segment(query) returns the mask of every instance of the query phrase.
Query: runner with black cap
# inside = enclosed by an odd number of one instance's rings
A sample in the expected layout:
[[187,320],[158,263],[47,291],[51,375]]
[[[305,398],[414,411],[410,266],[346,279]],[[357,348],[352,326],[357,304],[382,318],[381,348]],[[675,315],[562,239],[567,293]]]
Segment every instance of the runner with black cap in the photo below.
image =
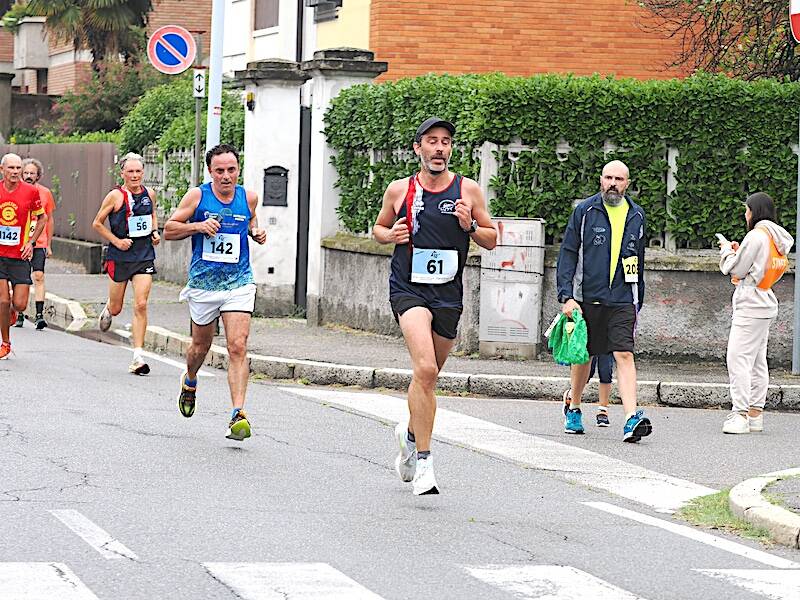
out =
[[462,308],[462,275],[471,239],[484,248],[491,249],[496,245],[496,234],[481,189],[475,181],[449,171],[448,166],[456,128],[452,123],[434,116],[424,121],[416,131],[413,148],[420,160],[420,171],[416,175],[391,182],[384,195],[382,207],[373,230],[374,237],[381,244],[395,244],[389,281],[391,307],[401,329],[411,357],[414,374],[408,390],[409,422],[396,425],[395,436],[400,449],[394,466],[403,482],[413,482],[413,494],[439,494],[430,453],[430,445],[436,409],[435,389],[438,376],[454,343]]

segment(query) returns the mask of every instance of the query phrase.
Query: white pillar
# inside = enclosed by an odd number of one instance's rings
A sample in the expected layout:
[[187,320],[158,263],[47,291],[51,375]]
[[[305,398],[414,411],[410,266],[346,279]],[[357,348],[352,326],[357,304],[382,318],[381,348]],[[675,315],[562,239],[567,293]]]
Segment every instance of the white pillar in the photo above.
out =
[[[262,314],[286,314],[293,310],[297,249],[300,123],[300,88],[308,77],[299,68],[298,63],[292,61],[271,60],[248,63],[248,70],[236,72],[236,78],[245,83],[246,96],[250,102],[245,115],[244,168],[243,179],[245,188],[256,191],[259,197],[259,204],[256,212],[260,226],[267,230],[267,243],[262,247],[250,241],[251,262],[255,279],[259,289],[257,311]],[[287,170],[286,206],[264,206],[264,173],[270,167],[281,167]]]
[[336,210],[339,205],[339,193],[335,186],[338,176],[331,162],[333,151],[328,145],[324,132],[324,116],[332,101],[344,89],[356,84],[369,82],[388,69],[388,63],[374,61],[374,53],[364,50],[339,48],[314,52],[314,60],[303,62],[303,69],[312,79],[312,122],[310,184],[310,212],[308,252],[307,309],[308,325],[319,324],[319,301],[323,293],[324,266],[321,242],[324,238],[335,234],[339,229],[339,222]]

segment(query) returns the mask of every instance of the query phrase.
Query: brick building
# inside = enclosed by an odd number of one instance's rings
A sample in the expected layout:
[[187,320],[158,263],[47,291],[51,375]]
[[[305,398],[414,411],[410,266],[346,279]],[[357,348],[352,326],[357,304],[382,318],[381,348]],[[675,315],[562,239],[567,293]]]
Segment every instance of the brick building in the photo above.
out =
[[[14,73],[13,88],[21,93],[59,95],[75,87],[76,82],[91,75],[91,53],[85,50],[75,51],[71,43],[62,42],[46,34],[43,23],[37,27],[29,27],[31,39],[24,43],[16,36],[5,30],[0,30],[0,71]],[[201,36],[201,56],[207,56],[210,42],[209,36],[212,0],[153,0],[153,10],[149,16],[148,33],[163,25],[172,24],[180,25],[191,31],[204,31],[206,35]],[[0,9],[3,13],[11,3],[0,0]],[[15,40],[17,44],[15,57]]]
[[342,0],[336,11],[336,21],[318,25],[318,49],[346,44],[349,39],[367,39],[378,60],[389,61],[389,70],[381,79],[394,79],[433,72],[454,74],[497,71],[522,76],[548,72],[569,72],[583,75],[597,73],[645,79],[674,77],[687,74],[681,70],[667,67],[679,52],[679,41],[659,34],[643,31],[638,25],[649,13],[630,0],[461,0],[454,2],[426,0]]

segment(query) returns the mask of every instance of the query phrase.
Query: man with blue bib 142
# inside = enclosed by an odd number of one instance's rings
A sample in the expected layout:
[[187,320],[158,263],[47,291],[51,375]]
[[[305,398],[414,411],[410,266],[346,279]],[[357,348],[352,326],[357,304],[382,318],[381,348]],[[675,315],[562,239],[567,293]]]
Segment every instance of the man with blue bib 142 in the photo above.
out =
[[451,172],[448,168],[456,126],[447,121],[434,117],[423,122],[416,131],[413,148],[420,160],[419,174],[393,181],[385,192],[381,209],[373,229],[373,235],[380,244],[395,244],[389,281],[390,303],[410,353],[413,371],[408,397],[410,420],[396,425],[395,437],[400,449],[394,465],[402,481],[411,483],[414,495],[439,494],[439,489],[434,475],[430,447],[436,409],[435,389],[438,376],[453,345],[463,305],[462,275],[471,239],[484,248],[491,249],[496,246],[496,233],[479,185],[474,181]]
[[230,145],[220,143],[206,153],[206,163],[212,181],[189,190],[165,225],[164,234],[166,240],[178,240],[191,237],[192,253],[187,286],[181,291],[180,299],[188,301],[192,323],[192,342],[187,354],[187,369],[181,376],[178,406],[182,415],[187,418],[194,415],[198,372],[213,341],[216,318],[222,317],[229,357],[228,380],[233,408],[226,438],[241,441],[251,436],[250,423],[243,409],[249,374],[249,365],[246,357],[251,318],[255,305],[256,287],[251,269],[248,236],[262,246],[266,241],[266,231],[258,227],[256,212],[258,195],[237,184],[240,172],[238,151]]

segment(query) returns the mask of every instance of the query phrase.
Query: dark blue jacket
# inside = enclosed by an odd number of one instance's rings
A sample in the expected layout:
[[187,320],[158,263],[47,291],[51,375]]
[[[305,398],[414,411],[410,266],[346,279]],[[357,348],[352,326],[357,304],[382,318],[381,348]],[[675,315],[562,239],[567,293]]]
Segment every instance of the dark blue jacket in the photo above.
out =
[[[611,287],[609,281],[611,254],[611,229],[609,217],[599,193],[580,203],[573,211],[568,223],[560,250],[557,266],[557,280],[558,300],[562,303],[571,298],[579,302],[594,302],[611,306],[635,304],[640,308],[643,303],[645,289],[644,278],[645,233],[646,227],[644,210],[626,196],[629,205],[619,261],[613,267],[615,273]],[[622,266],[622,259],[638,255],[638,283],[625,283]]]

